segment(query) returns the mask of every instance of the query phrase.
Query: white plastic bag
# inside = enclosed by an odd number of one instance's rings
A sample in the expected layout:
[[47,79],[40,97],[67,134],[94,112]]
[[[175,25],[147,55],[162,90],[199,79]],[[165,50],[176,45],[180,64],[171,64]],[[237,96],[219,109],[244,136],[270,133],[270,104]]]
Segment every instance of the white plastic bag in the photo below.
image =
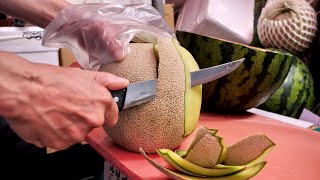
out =
[[127,5],[113,4],[80,4],[78,5],[71,5],[59,13],[56,17],[45,29],[42,45],[49,47],[64,47],[72,51],[80,65],[85,69],[96,70],[102,65],[123,60],[128,53],[130,53],[129,44],[133,39],[138,39],[145,42],[156,43],[157,37],[166,37],[175,38],[175,34],[171,30],[159,12],[150,5],[146,4]]

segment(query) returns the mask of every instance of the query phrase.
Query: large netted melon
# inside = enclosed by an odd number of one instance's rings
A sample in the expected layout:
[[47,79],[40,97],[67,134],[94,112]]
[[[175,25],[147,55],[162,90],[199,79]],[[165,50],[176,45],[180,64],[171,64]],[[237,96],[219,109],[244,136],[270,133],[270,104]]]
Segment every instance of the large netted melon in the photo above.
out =
[[155,153],[156,149],[163,148],[173,149],[180,145],[183,141],[196,127],[200,113],[202,85],[191,88],[190,72],[200,69],[190,53],[180,46],[176,40],[172,39],[159,39],[158,44],[139,43],[131,44],[132,51],[128,57],[120,63],[107,65],[100,68],[100,71],[107,71],[122,77],[129,79],[131,83],[153,79],[157,79],[157,84],[156,97],[153,101],[134,107],[126,109],[120,112],[118,123],[112,128],[105,126],[104,128],[107,133],[115,143],[129,150],[138,151],[140,147],[150,153]]
[[245,58],[243,64],[234,71],[227,75],[209,83],[203,85],[202,110],[205,111],[215,111],[220,113],[225,112],[241,112],[257,106],[265,102],[281,85],[285,79],[288,73],[293,61],[296,57],[288,54],[249,46],[220,39],[182,31],[177,31],[177,36],[181,45],[189,51],[195,59],[201,69]]
[[304,0],[270,0],[267,4],[263,9],[259,18],[258,25],[258,35],[261,42],[266,48],[276,48],[288,51],[297,54],[303,52],[309,48],[317,32],[317,14],[313,8],[309,3]]

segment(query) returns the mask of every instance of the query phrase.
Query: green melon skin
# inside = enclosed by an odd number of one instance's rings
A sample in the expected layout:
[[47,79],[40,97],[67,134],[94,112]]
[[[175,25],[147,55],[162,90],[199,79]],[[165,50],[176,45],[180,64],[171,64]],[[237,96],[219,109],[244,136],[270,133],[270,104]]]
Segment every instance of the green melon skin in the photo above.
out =
[[181,31],[177,31],[176,34],[180,44],[190,52],[199,65],[200,69],[210,67],[244,58],[246,59],[241,66],[229,74],[209,83],[203,85],[202,100],[202,111],[224,113],[241,112],[257,106],[265,102],[281,85],[285,79],[289,71],[293,61],[296,57],[291,55],[264,49],[248,46],[219,39]]
[[285,80],[278,90],[269,98],[266,102],[259,106],[257,108],[291,117],[299,118],[304,108],[312,110],[314,106],[315,97],[314,92],[314,82],[311,74],[307,66],[299,59],[295,59]]

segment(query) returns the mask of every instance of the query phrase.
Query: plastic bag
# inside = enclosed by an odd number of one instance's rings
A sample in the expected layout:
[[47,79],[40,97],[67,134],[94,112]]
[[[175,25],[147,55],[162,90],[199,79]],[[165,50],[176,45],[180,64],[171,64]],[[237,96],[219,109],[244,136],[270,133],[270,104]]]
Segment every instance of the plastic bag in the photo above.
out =
[[174,34],[158,11],[150,5],[146,4],[125,5],[115,4],[81,4],[77,5],[71,5],[60,12],[56,17],[45,29],[42,44],[43,46],[60,48],[64,47],[70,50],[75,56],[79,64],[85,69],[98,70],[101,65],[122,61],[129,52],[130,54],[129,44],[133,39],[145,42],[156,43],[157,37],[165,37],[176,38]]

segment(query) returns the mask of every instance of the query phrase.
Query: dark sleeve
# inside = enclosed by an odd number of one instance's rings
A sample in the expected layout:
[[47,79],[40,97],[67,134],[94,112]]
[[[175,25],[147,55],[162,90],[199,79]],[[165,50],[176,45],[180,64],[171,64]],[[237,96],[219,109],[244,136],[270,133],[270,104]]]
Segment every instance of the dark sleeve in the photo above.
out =
[[36,158],[42,158],[44,157],[46,153],[46,149],[44,148],[39,148],[22,140],[10,127],[8,123],[7,123],[5,119],[0,117],[0,157],[2,160],[5,159],[11,159],[11,161],[15,159],[23,160],[27,160],[29,159],[33,160]]
[[[45,148],[39,148],[22,140],[10,127],[4,118],[0,118],[0,180],[15,179],[30,179],[35,180],[39,179],[52,180],[62,179],[71,180],[87,179],[96,180],[103,180],[104,158],[97,153],[94,149],[87,145],[76,144],[65,150],[56,152],[48,155]],[[11,173],[16,172],[18,173]]]

